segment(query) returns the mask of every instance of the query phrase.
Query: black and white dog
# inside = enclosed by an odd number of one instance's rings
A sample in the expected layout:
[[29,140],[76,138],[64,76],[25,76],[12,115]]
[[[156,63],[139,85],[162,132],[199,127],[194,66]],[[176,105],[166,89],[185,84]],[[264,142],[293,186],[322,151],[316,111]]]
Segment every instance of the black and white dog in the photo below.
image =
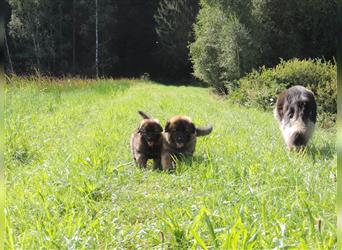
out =
[[317,111],[317,107],[314,95],[311,91],[302,86],[297,85],[290,88],[286,90],[279,94],[274,111],[275,118],[278,120],[282,134],[288,149],[300,149],[306,146],[312,135],[314,131],[316,121]]

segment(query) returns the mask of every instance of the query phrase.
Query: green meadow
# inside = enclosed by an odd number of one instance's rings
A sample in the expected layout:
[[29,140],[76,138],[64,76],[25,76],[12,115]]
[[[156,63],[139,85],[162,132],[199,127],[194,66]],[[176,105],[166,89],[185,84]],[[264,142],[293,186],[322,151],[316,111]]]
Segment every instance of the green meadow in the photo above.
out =
[[[5,88],[5,106],[6,228],[5,249],[332,249],[336,248],[336,184],[330,176],[336,171],[335,133],[318,127],[310,144],[303,153],[288,152],[285,148],[278,125],[272,113],[238,106],[214,94],[207,88],[183,86],[168,86],[141,80],[100,80],[96,81],[75,79],[65,80],[12,78]],[[136,110],[143,110],[160,120],[163,127],[170,116],[180,114],[189,115],[197,126],[212,124],[215,130],[208,136],[199,138],[193,159],[178,163],[176,170],[170,173],[153,171],[151,162],[147,169],[139,169],[133,163],[129,147],[130,136],[141,120]]]

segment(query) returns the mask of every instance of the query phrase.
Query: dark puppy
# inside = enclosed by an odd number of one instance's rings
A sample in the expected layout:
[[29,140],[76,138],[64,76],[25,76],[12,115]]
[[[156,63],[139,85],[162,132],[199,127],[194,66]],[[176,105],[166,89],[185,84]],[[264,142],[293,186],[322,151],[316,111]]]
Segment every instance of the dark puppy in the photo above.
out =
[[314,95],[311,91],[302,86],[294,86],[282,92],[278,97],[274,111],[275,118],[278,120],[282,134],[288,149],[300,149],[306,146],[312,135],[314,131],[316,120],[317,111],[317,107]]
[[144,118],[139,127],[131,136],[131,150],[134,160],[139,167],[144,167],[145,169],[148,159],[153,159],[154,163],[153,168],[156,169],[161,169],[161,161],[160,157],[162,145],[162,132],[163,130],[158,120],[152,118],[143,112],[139,111],[137,112]]
[[172,168],[173,163],[173,159],[182,156],[192,156],[195,150],[196,142],[198,136],[204,136],[209,134],[213,130],[212,126],[204,127],[200,128],[196,128],[189,117],[185,116],[175,116],[170,119],[167,123],[164,130],[163,137],[163,143],[161,155],[161,158],[163,170],[167,170]]

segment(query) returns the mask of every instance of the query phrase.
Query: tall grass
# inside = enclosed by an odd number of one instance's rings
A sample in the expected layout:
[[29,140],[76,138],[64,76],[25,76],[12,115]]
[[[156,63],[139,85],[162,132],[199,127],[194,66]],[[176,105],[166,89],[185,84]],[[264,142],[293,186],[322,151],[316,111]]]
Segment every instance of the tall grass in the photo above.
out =
[[[211,95],[209,90],[204,88],[163,86],[155,83],[136,80],[100,80],[96,82],[70,79],[57,81],[41,79],[38,85],[35,79],[13,78],[11,85],[6,87],[5,123],[6,143],[5,159],[7,195],[6,206],[6,240],[5,245],[7,249],[114,249],[185,249],[189,248],[216,249],[330,249],[336,247],[335,184],[329,176],[336,171],[335,134],[317,128],[309,147],[301,154],[286,152],[276,121],[270,112],[262,112],[232,105]],[[129,137],[140,121],[137,110],[143,110],[160,119],[164,126],[167,118],[177,114],[189,114],[197,125],[213,124],[214,130],[209,136],[199,138],[194,158],[190,161],[179,163],[176,171],[172,173],[153,171],[151,165],[146,171],[135,167],[130,156]]]

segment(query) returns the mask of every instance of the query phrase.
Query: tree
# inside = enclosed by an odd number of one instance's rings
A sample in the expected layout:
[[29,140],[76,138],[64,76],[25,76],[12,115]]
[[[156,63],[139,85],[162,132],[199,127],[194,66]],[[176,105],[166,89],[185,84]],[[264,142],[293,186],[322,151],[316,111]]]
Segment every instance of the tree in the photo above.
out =
[[[42,73],[58,75],[71,74],[80,74],[94,76],[97,68],[100,73],[105,74],[111,71],[112,67],[111,63],[108,63],[113,56],[111,49],[111,42],[113,33],[107,31],[114,29],[116,23],[115,18],[116,5],[114,0],[101,0],[98,5],[98,13],[102,13],[98,17],[98,22],[96,26],[95,0],[70,1],[66,0],[57,1],[49,0],[10,0],[10,4],[12,9],[12,16],[9,25],[11,45],[16,52],[13,59],[15,67],[22,72],[32,72],[32,70],[37,69]],[[101,62],[95,63],[96,51],[98,56],[102,58]],[[96,34],[102,38],[96,45]]]
[[192,29],[199,7],[198,0],[161,0],[158,7],[157,12],[154,16],[156,23],[156,30],[158,37],[159,47],[164,67],[170,75],[184,76],[190,73],[191,65],[189,58],[189,51],[188,47],[189,43],[193,41],[193,29]]
[[194,69],[194,75],[198,78],[212,85],[221,93],[227,93],[234,85],[234,80],[240,78],[244,73],[252,68],[254,59],[250,33],[246,27],[238,19],[234,13],[229,13],[225,12],[216,5],[210,5],[203,1],[201,10],[200,10],[195,28],[195,42],[190,45],[190,54]]
[[153,17],[158,5],[159,0],[151,0],[147,1],[135,0],[127,0],[123,1],[118,1],[118,7],[117,20],[118,20],[115,40],[113,42],[113,48],[116,60],[113,66],[113,71],[115,75],[130,77],[138,77],[146,72],[153,76],[160,74],[159,60],[158,62],[156,55],[157,45],[157,35],[155,29],[155,21]]
[[95,63],[96,73],[96,77],[97,79],[99,75],[98,66],[98,48],[99,50],[98,45],[98,31],[99,33],[98,26],[98,0],[94,0],[96,1],[95,4],[95,14],[96,22],[95,26],[96,32],[95,30],[96,35],[96,39],[95,56]]
[[40,33],[41,27],[39,20],[39,10],[41,7],[41,2],[37,1],[29,0],[24,2],[13,0],[9,1],[12,7],[12,15],[11,20],[9,24],[10,30],[10,35],[15,39],[20,39],[24,40],[28,46],[32,46],[32,53],[35,58],[35,63],[38,68],[40,64],[41,53],[41,49],[40,45],[42,40]]
[[[69,28],[68,21],[68,15],[64,15],[64,9],[68,10],[71,6],[69,1],[33,0],[22,1],[18,0],[9,0],[12,10],[11,20],[9,23],[10,34],[13,46],[16,52],[14,58],[14,64],[25,70],[31,71],[36,69],[41,72],[51,72],[62,71],[69,67],[66,64],[69,53],[70,46],[65,38],[68,37]],[[26,65],[32,65],[29,69]]]
[[336,0],[328,0],[324,1],[316,0],[308,0],[302,1],[290,0],[286,1],[278,0],[252,0],[252,6],[253,10],[251,18],[255,22],[253,28],[253,36],[259,45],[259,50],[262,54],[262,59],[261,63],[269,66],[273,66],[279,62],[280,58],[287,59],[295,57],[302,58],[324,57],[330,59],[336,54],[335,35],[338,31],[337,24]]
[[11,60],[11,55],[10,53],[8,44],[7,39],[7,33],[5,29],[4,36],[4,42],[6,50],[7,58],[8,58],[9,68],[10,74],[13,74],[14,73],[12,59]]

